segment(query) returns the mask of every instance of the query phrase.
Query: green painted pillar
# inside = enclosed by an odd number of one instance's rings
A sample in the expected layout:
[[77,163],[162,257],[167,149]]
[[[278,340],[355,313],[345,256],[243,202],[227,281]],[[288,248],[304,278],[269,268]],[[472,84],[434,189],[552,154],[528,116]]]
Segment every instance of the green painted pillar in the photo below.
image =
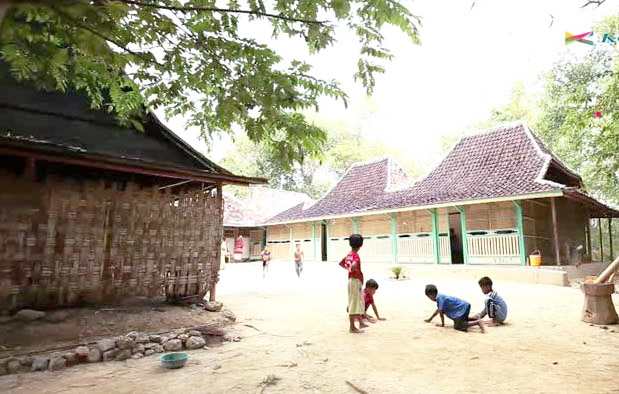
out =
[[327,221],[325,221],[326,235],[326,249],[327,261],[330,261],[329,247],[330,243],[330,229],[329,222]]
[[433,241],[434,251],[435,263],[438,264],[440,263],[440,247],[438,229],[438,217],[437,210],[438,209],[434,208],[429,210],[432,216],[432,229]]
[[461,238],[463,255],[464,264],[469,264],[468,244],[467,239],[466,211],[465,208],[457,206],[455,207],[460,213],[461,226],[462,240]]
[[313,255],[313,261],[317,261],[316,256],[316,223],[314,222],[312,222],[312,237]]
[[523,219],[522,206],[520,201],[513,201],[516,211],[518,231],[519,241],[519,250],[521,265],[526,265],[526,255],[524,237],[524,223]]
[[391,224],[392,249],[393,260],[394,261],[392,262],[397,263],[398,248],[397,239],[397,215],[396,213],[392,213],[390,214]]
[[613,248],[612,226],[612,219],[610,216],[608,219],[609,244],[609,260],[612,261],[613,261],[614,257]]
[[358,219],[357,217],[353,217],[352,219],[353,227],[353,234],[357,234],[358,232]]

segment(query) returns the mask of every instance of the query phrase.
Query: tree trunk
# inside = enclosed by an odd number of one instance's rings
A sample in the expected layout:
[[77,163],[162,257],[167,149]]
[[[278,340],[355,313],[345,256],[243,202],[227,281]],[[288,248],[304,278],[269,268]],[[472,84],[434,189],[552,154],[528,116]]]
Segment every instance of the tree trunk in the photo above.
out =
[[6,3],[0,2],[0,32],[1,30],[4,18],[8,10],[11,6],[11,4],[10,3]]

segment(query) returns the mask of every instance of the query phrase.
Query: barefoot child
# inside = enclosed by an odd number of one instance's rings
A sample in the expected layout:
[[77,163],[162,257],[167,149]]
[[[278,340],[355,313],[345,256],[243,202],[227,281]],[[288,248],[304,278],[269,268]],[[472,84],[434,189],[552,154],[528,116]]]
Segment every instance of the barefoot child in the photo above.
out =
[[[365,312],[363,315],[363,319],[373,323],[377,320],[385,320],[385,318],[381,318],[378,313],[377,308],[375,304],[373,296],[378,288],[378,283],[373,279],[369,279],[366,283],[363,293],[364,302],[365,306]],[[366,313],[370,305],[372,306],[376,319],[375,319]]]
[[[358,253],[363,244],[363,237],[359,234],[352,234],[349,238],[349,243],[352,251],[338,264],[348,271],[348,297],[349,331],[352,333],[363,333],[362,328],[367,326],[361,318],[365,310],[362,293],[363,275],[361,268],[361,262]],[[359,329],[355,325],[356,320],[359,324]]]
[[483,319],[487,314],[492,320],[491,326],[494,326],[503,324],[507,316],[507,306],[504,300],[492,288],[493,284],[491,279],[488,277],[483,277],[478,282],[482,292],[486,295],[484,310],[479,314],[473,316],[472,319],[478,320],[479,319]]
[[266,245],[261,253],[261,254],[263,265],[263,279],[265,276],[265,269],[267,273],[268,272],[268,268],[269,262],[271,258],[271,253]]
[[304,254],[301,250],[301,246],[302,245],[298,244],[296,246],[296,250],[294,254],[295,265],[295,269],[298,276],[299,278],[303,268],[303,260]]
[[437,309],[430,318],[429,318],[424,321],[429,323],[438,314],[440,314],[441,322],[439,326],[444,328],[444,315],[445,315],[454,321],[454,329],[467,332],[467,328],[475,325],[479,326],[482,332],[485,332],[484,327],[480,320],[474,320],[469,318],[469,316],[471,305],[467,302],[458,298],[444,295],[438,293],[436,286],[430,284],[426,286],[425,291],[426,296],[433,301],[437,301]]

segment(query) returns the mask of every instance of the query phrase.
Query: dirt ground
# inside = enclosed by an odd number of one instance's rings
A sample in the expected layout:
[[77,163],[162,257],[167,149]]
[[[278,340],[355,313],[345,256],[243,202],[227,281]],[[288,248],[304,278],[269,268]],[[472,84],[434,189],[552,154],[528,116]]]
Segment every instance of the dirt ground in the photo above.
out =
[[[280,379],[264,388],[264,393],[355,393],[347,381],[370,393],[619,393],[619,326],[597,327],[579,321],[583,297],[578,289],[507,282],[495,282],[495,288],[509,304],[508,325],[501,327],[490,327],[485,335],[474,329],[468,333],[457,332],[451,328],[440,328],[422,321],[433,312],[435,305],[422,294],[426,283],[435,283],[441,292],[463,298],[472,303],[474,313],[483,306],[483,296],[475,282],[421,278],[399,281],[390,280],[384,265],[364,264],[365,278],[376,278],[380,285],[375,297],[379,312],[389,320],[372,325],[364,334],[354,335],[347,332],[345,272],[332,263],[306,263],[302,278],[297,279],[292,262],[273,262],[268,277],[264,280],[258,263],[230,265],[222,273],[217,298],[237,314],[236,332],[244,338],[241,342],[190,352],[190,360],[184,369],[167,371],[159,367],[157,357],[77,366],[60,372],[27,373],[0,377],[0,390],[12,393],[133,393],[137,391],[160,393],[261,393],[260,383],[270,374]],[[615,295],[615,305],[619,306],[619,296]]]

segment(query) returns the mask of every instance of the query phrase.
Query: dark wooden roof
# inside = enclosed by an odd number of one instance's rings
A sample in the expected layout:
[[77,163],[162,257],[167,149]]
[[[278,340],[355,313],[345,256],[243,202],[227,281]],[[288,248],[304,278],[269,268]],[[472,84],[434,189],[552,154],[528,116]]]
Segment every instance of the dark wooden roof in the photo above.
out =
[[113,115],[101,110],[92,110],[86,97],[73,93],[45,92],[17,82],[10,76],[5,63],[0,62],[0,148],[25,149],[50,155],[63,156],[95,162],[111,161],[117,165],[172,169],[178,172],[187,171],[205,176],[210,175],[220,179],[229,179],[237,183],[264,183],[259,179],[239,177],[210,161],[190,146],[160,122],[158,118],[152,113],[147,114],[143,122],[144,132],[119,126]]
[[352,166],[332,190],[310,207],[296,206],[271,218],[272,223],[355,214],[409,207],[422,206],[506,197],[530,195],[561,191],[568,188],[582,188],[582,182],[579,176],[568,168],[555,156],[546,147],[521,121],[514,124],[501,126],[476,134],[462,137],[437,167],[421,180],[413,183],[393,160],[387,158],[368,163],[359,163]]

